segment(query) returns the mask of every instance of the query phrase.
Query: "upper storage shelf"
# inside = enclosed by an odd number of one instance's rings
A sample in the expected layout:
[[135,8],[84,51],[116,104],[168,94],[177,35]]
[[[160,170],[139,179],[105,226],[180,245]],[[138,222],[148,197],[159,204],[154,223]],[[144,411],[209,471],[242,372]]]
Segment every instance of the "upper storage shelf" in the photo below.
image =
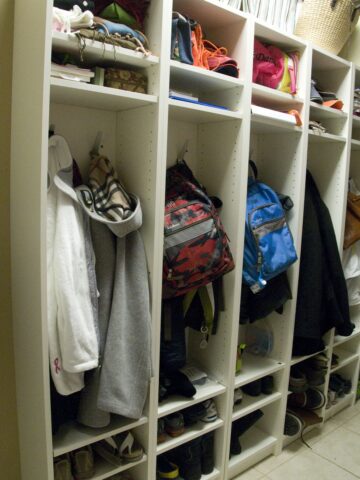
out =
[[171,83],[174,88],[186,90],[191,84],[191,89],[196,93],[209,92],[243,86],[243,82],[239,79],[226,75],[194,66],[185,64],[171,59],[170,66]]
[[241,12],[237,10],[229,8],[224,4],[219,3],[217,0],[173,0],[173,10],[184,13],[188,13],[190,17],[195,19],[201,23],[201,25],[207,28],[221,28],[228,27],[239,21],[245,22],[246,16]]
[[241,114],[231,111],[214,107],[190,103],[179,100],[169,99],[169,115],[171,119],[192,123],[203,123],[218,122],[224,120],[242,119]]
[[126,110],[152,104],[157,102],[157,97],[153,95],[131,92],[123,90],[93,85],[74,81],[55,78],[51,78],[50,97],[52,103],[65,104],[98,109],[116,111]]
[[87,64],[96,65],[107,65],[112,64],[132,66],[133,67],[146,68],[159,63],[159,58],[153,55],[146,56],[142,53],[116,46],[111,45],[88,39],[83,41],[85,48],[82,47],[79,40],[74,33],[70,33],[52,32],[52,47],[54,51],[68,53],[80,59],[80,49],[82,49],[82,55]]
[[294,108],[300,106],[304,103],[303,99],[296,95],[293,95],[286,93],[261,85],[253,83],[252,88],[252,103],[268,108],[279,109],[283,109],[284,110]]

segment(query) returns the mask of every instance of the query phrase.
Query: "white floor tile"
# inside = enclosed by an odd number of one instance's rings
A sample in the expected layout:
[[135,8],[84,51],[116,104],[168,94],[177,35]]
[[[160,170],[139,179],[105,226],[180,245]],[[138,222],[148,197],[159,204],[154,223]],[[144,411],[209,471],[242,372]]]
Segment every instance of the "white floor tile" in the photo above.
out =
[[300,440],[298,440],[292,443],[277,456],[272,455],[256,465],[255,468],[264,474],[267,474],[300,452],[305,450],[306,448]]
[[255,469],[255,467],[244,472],[240,475],[234,478],[233,480],[263,480],[264,478],[263,474]]
[[[360,457],[359,453],[360,441],[360,436],[340,426],[339,428],[314,445],[313,449],[315,453],[317,453],[335,463],[339,466],[351,472],[355,475],[360,476]],[[360,414],[358,424],[360,427]]]
[[347,429],[354,432],[355,433],[360,434],[360,413],[358,412],[355,416],[345,422],[344,422],[342,426]]
[[333,417],[330,419],[339,425],[341,425],[345,422],[352,418],[359,413],[359,409],[351,406],[346,408],[338,413]]
[[285,463],[268,474],[269,479],[274,480],[328,480],[332,479],[341,480],[355,480],[357,477],[347,472],[341,468],[326,460],[311,451],[308,450],[295,456]]
[[309,432],[304,434],[303,437],[307,444],[312,447],[314,445],[323,438],[340,426],[339,424],[330,419],[320,428],[314,428]]

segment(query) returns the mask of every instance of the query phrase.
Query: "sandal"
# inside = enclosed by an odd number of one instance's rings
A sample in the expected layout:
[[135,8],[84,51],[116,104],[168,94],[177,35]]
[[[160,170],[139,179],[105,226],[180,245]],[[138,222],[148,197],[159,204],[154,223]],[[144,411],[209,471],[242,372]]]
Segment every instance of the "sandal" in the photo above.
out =
[[135,462],[142,459],[144,452],[142,447],[133,436],[131,432],[124,432],[96,443],[93,446],[94,451],[104,459],[110,463],[117,466],[126,463]]

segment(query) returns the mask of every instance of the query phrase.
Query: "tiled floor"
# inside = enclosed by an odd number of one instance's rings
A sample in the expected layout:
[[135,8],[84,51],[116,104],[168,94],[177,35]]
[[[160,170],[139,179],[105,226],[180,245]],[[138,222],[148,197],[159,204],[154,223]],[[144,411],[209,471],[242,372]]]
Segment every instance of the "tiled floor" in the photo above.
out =
[[299,439],[293,443],[278,456],[272,456],[261,462],[251,469],[238,476],[235,480],[354,480],[360,478],[360,401],[354,406],[344,410],[327,422],[321,430],[314,429],[303,437],[311,448],[306,447]]

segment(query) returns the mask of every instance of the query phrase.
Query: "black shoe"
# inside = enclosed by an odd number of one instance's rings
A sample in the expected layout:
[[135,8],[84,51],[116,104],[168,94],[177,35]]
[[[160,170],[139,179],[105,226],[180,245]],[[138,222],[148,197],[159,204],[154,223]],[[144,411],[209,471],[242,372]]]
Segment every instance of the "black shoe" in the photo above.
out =
[[238,436],[237,430],[233,422],[231,433],[230,453],[230,457],[232,455],[238,455],[242,452],[241,447],[239,439],[239,434]]
[[199,403],[194,405],[183,410],[182,411],[183,416],[184,418],[185,426],[190,426],[195,424],[196,422],[201,420],[206,414],[206,409],[203,404],[204,403]]
[[201,464],[202,474],[207,475],[212,473],[214,469],[214,431],[207,433],[201,437],[201,449],[202,447]]
[[185,480],[200,480],[202,475],[202,464],[201,460],[202,456],[202,441],[201,436],[177,448],[175,454],[177,462],[179,466],[180,472],[180,476]]
[[261,395],[262,387],[261,379],[255,381],[243,386],[242,389],[243,392],[248,395],[253,397]]
[[239,438],[242,435],[250,428],[265,414],[259,409],[233,422],[232,427],[231,435],[230,454],[233,455],[237,455],[241,453],[241,446]]
[[270,395],[273,393],[274,387],[274,380],[273,376],[269,376],[271,375],[267,376],[266,376],[261,379],[261,391],[263,394]]
[[257,410],[233,422],[233,428],[235,427],[238,437],[242,435],[258,421],[264,414],[260,409]]

